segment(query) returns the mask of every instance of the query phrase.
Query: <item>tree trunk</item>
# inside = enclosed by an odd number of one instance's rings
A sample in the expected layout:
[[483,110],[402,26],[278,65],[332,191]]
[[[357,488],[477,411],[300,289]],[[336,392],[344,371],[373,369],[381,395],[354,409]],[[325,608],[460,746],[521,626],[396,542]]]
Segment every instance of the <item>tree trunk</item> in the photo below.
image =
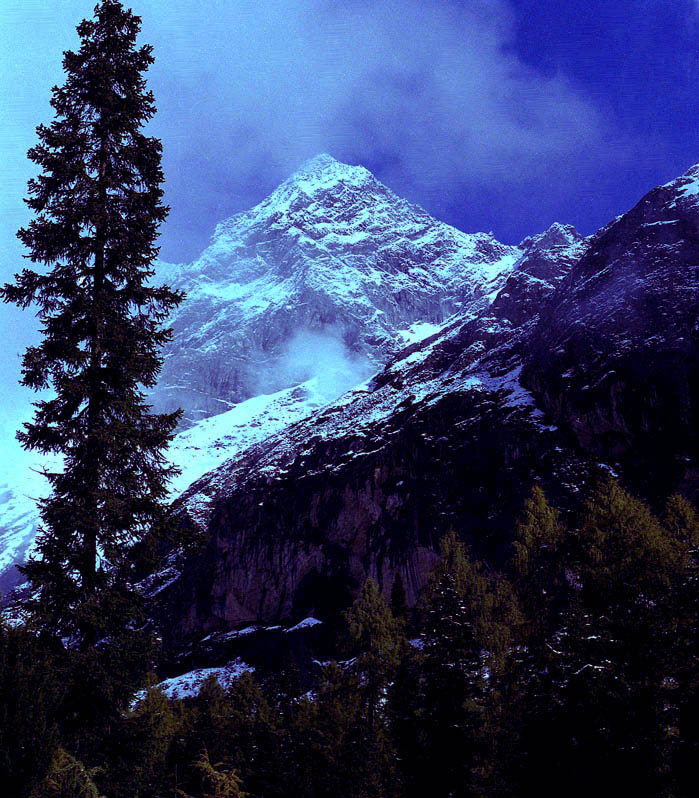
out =
[[[103,140],[100,148],[99,179],[98,185],[99,201],[95,226],[95,245],[92,293],[93,316],[90,346],[89,376],[88,423],[86,446],[87,453],[86,486],[86,517],[84,521],[82,571],[84,597],[88,607],[96,594],[97,558],[97,545],[99,525],[100,455],[99,439],[102,413],[101,400],[100,373],[102,354],[102,338],[103,318],[102,299],[105,265],[105,244],[104,221],[107,193],[105,183],[106,159],[106,144]],[[94,646],[97,632],[94,622],[88,618],[84,621],[81,633],[81,644],[85,649]]]

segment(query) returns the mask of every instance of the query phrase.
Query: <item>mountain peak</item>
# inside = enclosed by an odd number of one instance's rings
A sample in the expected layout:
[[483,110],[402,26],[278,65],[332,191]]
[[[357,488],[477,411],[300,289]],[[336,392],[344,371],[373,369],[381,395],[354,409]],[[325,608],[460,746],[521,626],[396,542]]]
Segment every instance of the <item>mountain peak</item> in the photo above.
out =
[[541,233],[526,238],[518,245],[523,249],[531,249],[535,247],[542,249],[547,249],[553,246],[570,246],[582,240],[583,236],[571,225],[554,222],[551,226]]
[[323,170],[340,168],[351,169],[354,167],[339,161],[327,152],[322,152],[310,158],[304,162],[300,168],[296,170],[295,174],[308,173],[316,173]]
[[327,153],[321,153],[306,161],[283,185],[291,184],[297,186],[301,185],[307,192],[311,189],[318,188],[328,188],[334,184],[340,182],[361,185],[374,178],[372,174],[364,167],[347,164],[339,161]]
[[360,198],[370,190],[389,196],[393,196],[391,191],[376,180],[372,174],[364,167],[342,163],[327,153],[321,153],[308,160],[259,204],[248,211],[230,218],[219,224],[214,237],[226,232],[230,227],[238,224],[242,218],[257,223],[271,217],[292,219],[320,197],[320,203],[326,202],[324,195],[343,194],[345,204],[349,197]]

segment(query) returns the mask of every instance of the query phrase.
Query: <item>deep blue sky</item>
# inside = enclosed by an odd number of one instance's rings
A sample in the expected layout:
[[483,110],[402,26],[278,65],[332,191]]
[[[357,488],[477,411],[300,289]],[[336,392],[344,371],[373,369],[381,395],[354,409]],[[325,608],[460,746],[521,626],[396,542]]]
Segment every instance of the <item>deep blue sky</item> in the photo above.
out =
[[[306,158],[325,150],[342,160],[365,164],[397,192],[419,203],[435,215],[467,231],[492,230],[503,241],[513,243],[557,220],[572,223],[588,234],[631,205],[648,189],[675,176],[699,159],[696,100],[698,87],[699,0],[347,0],[343,5],[329,0],[135,0],[133,5],[144,21],[143,40],[154,43],[157,61],[150,75],[160,112],[152,128],[164,140],[167,196],[173,212],[163,231],[163,258],[178,261],[191,259],[204,247],[217,221],[260,200]],[[76,45],[74,27],[82,16],[90,15],[94,0],[2,0],[0,36],[3,129],[2,246],[13,261],[18,251],[11,234],[26,216],[20,200],[31,168],[24,157],[37,122],[50,120],[49,88],[61,80],[60,51]],[[4,258],[0,277],[14,270]]]
[[515,47],[520,58],[545,74],[563,73],[586,94],[608,123],[610,150],[618,149],[619,163],[591,164],[592,178],[587,185],[564,186],[557,215],[578,224],[584,233],[591,232],[636,201],[646,190],[683,172],[690,165],[699,160],[699,2],[695,0],[560,0],[556,4],[532,0],[516,0],[517,28]]

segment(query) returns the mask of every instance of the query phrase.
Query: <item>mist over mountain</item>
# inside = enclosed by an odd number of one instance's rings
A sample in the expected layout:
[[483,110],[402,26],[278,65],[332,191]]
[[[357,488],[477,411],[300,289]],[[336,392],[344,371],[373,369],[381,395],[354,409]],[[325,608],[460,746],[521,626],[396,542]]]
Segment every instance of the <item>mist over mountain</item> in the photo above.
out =
[[412,329],[412,325],[440,324],[452,314],[489,301],[522,252],[516,247],[504,246],[487,234],[465,234],[428,216],[422,209],[396,196],[362,167],[342,164],[325,154],[308,162],[258,206],[218,224],[210,245],[195,262],[185,266],[160,266],[159,277],[187,290],[188,300],[171,318],[176,336],[167,350],[163,375],[155,396],[160,407],[184,406],[189,422],[262,392],[275,392],[321,373],[330,389],[334,373],[338,391],[329,400],[368,375],[408,342],[431,328]]
[[[318,409],[370,377],[400,349],[435,332],[448,316],[488,304],[523,252],[519,248],[500,244],[490,234],[465,234],[430,217],[425,211],[395,195],[362,167],[342,164],[325,153],[312,159],[257,206],[218,224],[207,249],[192,264],[159,264],[157,279],[187,291],[187,301],[170,318],[176,335],[166,349],[163,374],[152,398],[158,409],[186,409],[182,429],[198,425],[175,440],[170,456],[184,469],[172,487],[177,492],[236,452]],[[7,468],[2,477],[5,501],[0,503],[0,586],[7,588],[18,580],[12,563],[23,560],[38,527],[34,500],[44,493],[43,458],[24,452],[9,438]]]

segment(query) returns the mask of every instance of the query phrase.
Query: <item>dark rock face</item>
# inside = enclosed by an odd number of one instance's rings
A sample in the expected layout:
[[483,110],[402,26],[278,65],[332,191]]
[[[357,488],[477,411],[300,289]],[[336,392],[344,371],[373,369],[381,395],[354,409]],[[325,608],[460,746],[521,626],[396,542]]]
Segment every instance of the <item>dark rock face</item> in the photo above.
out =
[[490,305],[444,326],[439,333],[400,352],[370,384],[347,394],[334,405],[248,450],[242,457],[200,480],[181,499],[180,512],[209,531],[206,549],[182,565],[182,577],[160,598],[167,607],[173,641],[249,622],[271,623],[311,613],[322,619],[345,605],[368,574],[389,594],[396,572],[402,575],[410,602],[416,599],[435,560],[437,541],[450,528],[456,528],[479,552],[497,563],[507,555],[513,523],[533,482],[538,479],[559,505],[572,506],[594,467],[601,463],[616,469],[632,487],[658,497],[680,487],[697,499],[697,307],[698,221],[699,169],[651,193],[635,208],[588,240],[561,226],[522,244],[525,254]]
[[607,462],[615,463],[645,495],[662,495],[679,486],[695,498],[699,489],[695,468],[699,422],[697,403],[698,370],[699,216],[695,195],[685,196],[682,189],[698,175],[696,167],[685,177],[650,192],[636,207],[595,235],[587,252],[548,303],[528,347],[530,353],[522,377],[554,422],[570,429],[582,449]]
[[[207,633],[242,623],[274,623],[282,619],[312,616],[325,618],[347,605],[367,574],[373,576],[388,595],[397,572],[401,572],[409,602],[415,602],[435,562],[440,537],[453,526],[467,533],[469,541],[494,560],[505,557],[511,521],[534,480],[541,474],[559,473],[564,467],[576,471],[571,484],[586,477],[584,464],[561,459],[553,445],[555,432],[541,433],[522,408],[503,414],[493,398],[453,394],[427,407],[409,407],[392,418],[382,437],[316,443],[305,459],[295,462],[284,479],[253,479],[218,503],[211,518],[208,550],[193,568],[190,563],[177,593],[186,592],[178,634]],[[361,457],[353,457],[354,447],[370,443]]]
[[[319,444],[286,480],[253,482],[218,505],[212,516],[210,550],[216,556],[205,558],[209,571],[203,598],[203,615],[229,623],[256,622],[271,623],[279,619],[310,614],[320,618],[345,605],[369,572],[389,592],[396,572],[401,571],[410,601],[417,596],[435,560],[434,551],[440,536],[456,521],[471,513],[475,522],[486,507],[515,505],[522,497],[519,488],[532,469],[522,465],[525,452],[534,460],[539,446],[525,434],[513,440],[516,430],[501,425],[484,410],[476,429],[462,428],[456,438],[450,428],[453,418],[474,415],[477,408],[456,407],[448,401],[423,412],[392,419],[390,447],[374,441],[377,448],[354,460],[347,449],[352,440],[345,440],[342,447]],[[194,631],[202,619],[198,610],[185,625],[185,631]],[[329,457],[344,464],[328,472],[324,467]],[[493,479],[482,479],[484,472]]]

